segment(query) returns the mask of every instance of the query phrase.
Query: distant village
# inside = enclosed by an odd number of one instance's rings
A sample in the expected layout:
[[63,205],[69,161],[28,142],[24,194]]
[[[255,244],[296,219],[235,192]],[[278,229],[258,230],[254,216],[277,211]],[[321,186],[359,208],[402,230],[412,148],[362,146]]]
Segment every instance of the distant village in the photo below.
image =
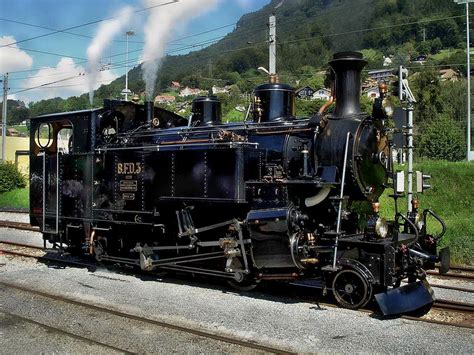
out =
[[[210,91],[198,88],[182,87],[180,83],[176,81],[172,81],[168,89],[178,93],[178,96],[165,93],[157,95],[154,100],[156,104],[168,104],[176,102],[177,96],[184,98],[192,96],[205,95],[210,94],[214,95],[219,94],[228,94],[230,91],[230,86],[219,87],[213,86]],[[371,99],[379,98],[378,82],[383,81],[388,83],[396,80],[392,67],[381,69],[368,71],[367,76],[362,85],[362,93]],[[331,95],[331,91],[329,88],[319,87],[304,86],[297,89],[295,93],[297,98],[305,100],[317,100],[328,101]],[[452,69],[440,69],[439,76],[441,81],[458,81],[461,77],[459,73]],[[422,63],[425,58],[419,57],[416,62]]]
[[[172,80],[166,92],[158,94],[154,99],[155,105],[162,106],[173,105],[175,110],[179,113],[189,112],[191,104],[191,98],[201,95],[205,95],[230,94],[231,86],[214,86],[209,90],[199,88],[183,87],[180,82]],[[369,99],[374,100],[379,97],[378,82],[383,81],[390,83],[397,79],[393,72],[393,68],[389,67],[392,64],[388,57],[383,64],[386,68],[368,71],[365,79],[362,85],[362,95],[366,95]],[[331,89],[324,87],[313,87],[306,85],[296,89],[295,93],[297,98],[301,100],[315,100],[328,101],[331,95]],[[460,80],[461,76],[458,72],[449,68],[439,70],[439,77],[441,81],[456,81]],[[7,129],[7,136],[27,136],[27,133],[19,131],[12,127]],[[419,56],[414,62],[422,65],[427,58],[424,56]],[[135,95],[133,100],[139,100],[140,95]],[[26,126],[26,121],[22,121],[20,126]],[[246,108],[238,106],[240,112]],[[325,73],[321,71],[321,76]],[[416,72],[414,76],[419,75]],[[246,101],[249,99],[247,95]]]

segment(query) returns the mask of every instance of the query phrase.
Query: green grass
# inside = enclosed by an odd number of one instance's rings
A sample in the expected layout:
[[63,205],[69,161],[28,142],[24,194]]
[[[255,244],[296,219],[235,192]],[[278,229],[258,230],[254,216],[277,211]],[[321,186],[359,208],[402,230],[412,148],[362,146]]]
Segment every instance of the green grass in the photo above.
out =
[[456,50],[452,49],[441,49],[437,54],[431,55],[429,57],[437,61],[440,61],[444,59],[448,58],[453,54],[454,54]]
[[29,188],[28,187],[14,190],[8,192],[0,193],[0,207],[7,208],[29,208]]
[[[453,263],[463,263],[474,264],[474,162],[423,161],[415,164],[415,170],[419,170],[432,176],[430,183],[432,188],[417,196],[420,201],[420,210],[430,208],[445,221],[447,228],[446,234],[442,240],[441,245],[450,247]],[[382,214],[387,218],[393,218],[394,211],[392,199],[387,196],[392,193],[392,189],[387,189],[381,199]],[[429,231],[436,233],[441,230],[435,220],[429,218],[428,223]],[[402,198],[399,201],[399,209],[403,212],[407,210],[406,199]]]

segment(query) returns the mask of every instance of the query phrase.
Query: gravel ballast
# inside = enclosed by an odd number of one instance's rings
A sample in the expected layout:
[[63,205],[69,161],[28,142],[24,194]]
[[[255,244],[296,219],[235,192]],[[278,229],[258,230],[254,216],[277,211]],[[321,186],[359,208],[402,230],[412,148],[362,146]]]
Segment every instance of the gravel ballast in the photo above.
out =
[[[400,319],[381,320],[365,313],[323,306],[319,308],[316,304],[294,297],[271,295],[260,292],[237,294],[221,284],[175,278],[159,280],[155,278],[114,272],[101,268],[94,272],[77,268],[50,268],[43,264],[0,256],[0,276],[0,280],[14,283],[49,293],[54,293],[157,320],[228,334],[233,334],[243,338],[291,349],[300,352],[400,352],[444,352],[473,353],[473,330]],[[42,312],[51,312],[47,308]]]

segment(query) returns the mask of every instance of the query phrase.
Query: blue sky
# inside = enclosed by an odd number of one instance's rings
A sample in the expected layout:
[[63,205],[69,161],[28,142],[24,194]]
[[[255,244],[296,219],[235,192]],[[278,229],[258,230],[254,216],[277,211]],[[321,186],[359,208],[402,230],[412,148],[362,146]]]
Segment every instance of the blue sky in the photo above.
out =
[[[48,82],[65,79],[84,71],[86,63],[82,63],[87,57],[86,51],[92,39],[61,33],[51,35],[0,49],[0,76],[6,71],[10,72],[10,94],[25,88],[41,85]],[[17,41],[52,32],[48,30],[6,21],[11,20],[57,29],[63,29],[112,16],[121,8],[128,5],[138,10],[147,6],[140,0],[10,0],[0,0],[0,46]],[[219,27],[235,23],[243,14],[257,10],[270,2],[270,0],[217,0],[217,4],[205,13],[190,20],[187,24],[177,23],[173,25],[172,38],[177,39]],[[84,82],[79,80],[69,80],[41,88],[11,95],[9,98],[18,98],[27,102],[44,98],[59,96],[65,97],[84,93]],[[136,43],[144,40],[143,27],[148,15],[146,11],[135,15],[129,27],[137,33],[131,40],[130,50],[141,50],[143,43]],[[173,50],[181,46],[203,41],[222,36],[234,29],[232,25],[223,29],[169,44],[166,51]],[[125,42],[113,42],[103,56],[103,64],[125,60],[125,56],[112,56],[125,52]],[[124,73],[125,69],[119,68],[101,73],[100,82],[105,83]],[[88,36],[95,36],[99,24],[95,24],[70,30],[75,33]],[[141,51],[130,54],[131,61],[138,58]],[[167,6],[177,6],[173,4],[150,11],[166,11]],[[52,52],[58,55],[38,53],[29,50]],[[125,36],[117,35],[115,40],[123,40]],[[210,0],[188,0],[204,3]]]

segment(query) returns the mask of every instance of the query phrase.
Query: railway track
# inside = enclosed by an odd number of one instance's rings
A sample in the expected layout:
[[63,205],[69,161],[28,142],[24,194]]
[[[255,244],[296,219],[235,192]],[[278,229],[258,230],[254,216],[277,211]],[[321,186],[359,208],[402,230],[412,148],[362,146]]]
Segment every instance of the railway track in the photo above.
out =
[[103,348],[109,349],[120,353],[129,354],[134,354],[127,350],[113,346],[104,342],[102,342],[86,337],[67,331],[58,327],[54,327],[35,320],[12,313],[2,310],[1,309],[0,313],[19,320],[24,322],[31,323],[46,329],[47,331],[68,337],[70,337],[92,345],[97,345]]
[[[450,322],[433,319],[410,316],[402,316],[402,318],[407,319],[426,322],[474,329],[474,304],[443,299],[439,299],[434,302],[432,309],[436,311],[440,311],[450,313],[460,314],[471,320],[467,322]],[[64,258],[47,256],[44,253],[40,255],[35,255],[29,252],[1,248],[1,244],[10,245],[8,246],[32,250],[36,252],[44,250],[43,248],[14,242],[0,242],[0,253],[2,253],[13,256],[32,258],[42,261],[50,262],[89,268],[93,265],[65,259]],[[431,285],[434,287],[448,288],[471,293],[474,292],[472,289],[457,288],[440,285]],[[318,304],[333,307],[338,307],[333,304],[323,303]],[[364,309],[363,312],[373,313],[374,310]]]
[[9,228],[21,230],[33,231],[38,232],[40,231],[38,227],[31,226],[29,223],[0,220],[0,228]]
[[[55,294],[45,292],[8,282],[0,281],[0,285],[25,292],[31,294],[47,298],[61,302],[108,314],[116,316],[129,320],[138,321],[144,323],[194,335],[223,342],[238,345],[247,348],[260,351],[278,354],[296,354],[288,349],[277,348],[271,345],[257,343],[252,340],[243,339],[214,331],[198,329],[178,324],[174,324],[166,321],[162,321],[136,315],[126,312],[108,308],[104,306],[87,302],[83,302],[79,300]],[[126,350],[120,350],[126,353],[131,353]],[[109,346],[107,343],[103,345]]]

